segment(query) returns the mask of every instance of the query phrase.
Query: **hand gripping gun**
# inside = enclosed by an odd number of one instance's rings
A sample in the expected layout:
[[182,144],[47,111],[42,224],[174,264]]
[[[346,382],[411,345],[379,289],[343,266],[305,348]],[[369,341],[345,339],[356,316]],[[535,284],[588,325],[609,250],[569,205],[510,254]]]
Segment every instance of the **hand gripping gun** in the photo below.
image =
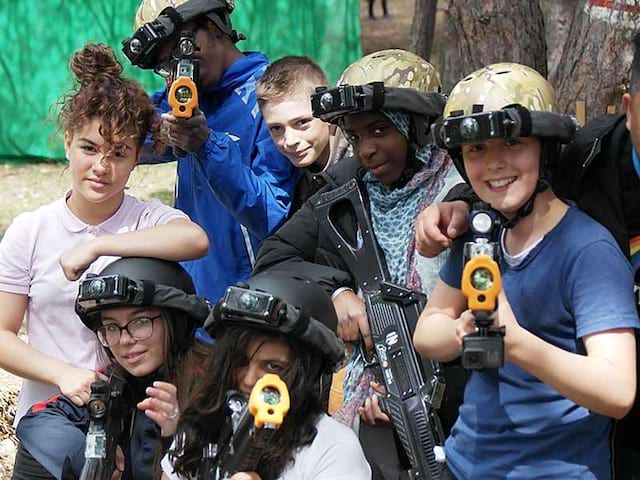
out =
[[290,406],[289,392],[285,383],[276,374],[266,374],[254,385],[248,402],[244,395],[234,391],[228,393],[226,401],[228,419],[217,444],[208,444],[203,451],[204,460],[199,478],[203,480],[220,480],[229,477],[238,472],[251,472],[257,469],[259,460],[274,434],[282,424]]
[[[412,337],[417,321],[426,301],[426,296],[389,282],[387,268],[374,236],[371,222],[357,181],[353,179],[337,189],[321,194],[313,205],[321,226],[333,241],[338,251],[354,276],[363,294],[375,350],[373,359],[368,359],[369,366],[378,365],[382,370],[386,393],[381,405],[390,418],[400,447],[400,457],[405,459],[405,466],[410,478],[432,480],[441,478],[444,463],[443,432],[437,413],[444,393],[444,383],[439,364],[429,360],[420,360],[413,346]],[[349,207],[357,225],[356,239],[349,242],[334,221],[334,213],[337,205]]]
[[475,202],[470,213],[469,221],[474,241],[465,243],[463,256],[465,264],[462,275],[461,289],[468,300],[468,307],[474,316],[477,332],[465,336],[463,340],[462,363],[464,368],[477,370],[498,368],[504,365],[504,327],[494,327],[492,316],[497,307],[497,298],[502,289],[499,265],[499,251],[497,242],[492,241],[501,221],[490,206],[482,202]]

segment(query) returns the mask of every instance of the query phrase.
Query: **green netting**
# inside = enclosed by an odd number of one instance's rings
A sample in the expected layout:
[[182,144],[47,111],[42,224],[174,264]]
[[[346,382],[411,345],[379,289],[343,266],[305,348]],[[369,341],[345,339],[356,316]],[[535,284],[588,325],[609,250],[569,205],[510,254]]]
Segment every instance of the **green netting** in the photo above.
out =
[[[71,86],[67,65],[73,52],[88,42],[103,42],[112,45],[116,50],[129,75],[139,79],[149,92],[162,87],[163,82],[151,73],[132,68],[120,52],[120,41],[131,33],[133,15],[140,0],[0,0],[0,103],[3,107],[0,114],[0,162],[27,162],[45,159],[62,159],[64,155],[60,137],[56,136],[55,116],[58,110],[50,106]],[[242,50],[262,50],[273,60],[289,54],[311,56],[319,62],[332,80],[337,79],[344,68],[360,56],[359,0],[237,0],[233,16],[234,28],[248,36],[248,40],[239,44]]]

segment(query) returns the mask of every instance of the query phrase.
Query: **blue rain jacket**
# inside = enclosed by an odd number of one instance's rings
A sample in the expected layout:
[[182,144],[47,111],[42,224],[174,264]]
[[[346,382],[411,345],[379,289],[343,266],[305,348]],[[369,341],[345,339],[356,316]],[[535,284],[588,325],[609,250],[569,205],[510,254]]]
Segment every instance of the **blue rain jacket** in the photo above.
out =
[[[208,255],[202,259],[183,263],[193,278],[198,294],[215,303],[222,295],[225,288],[249,277],[260,241],[278,228],[286,218],[295,185],[302,173],[277,151],[270,137],[258,107],[255,91],[256,82],[262,75],[268,63],[267,57],[257,52],[248,52],[228,69],[215,87],[199,93],[199,108],[207,118],[211,133],[199,153],[178,158],[175,206],[183,211],[207,232],[210,244]],[[152,95],[152,99],[160,112],[170,111],[165,90]],[[146,151],[141,163],[156,163],[176,160],[170,155],[154,160]]]

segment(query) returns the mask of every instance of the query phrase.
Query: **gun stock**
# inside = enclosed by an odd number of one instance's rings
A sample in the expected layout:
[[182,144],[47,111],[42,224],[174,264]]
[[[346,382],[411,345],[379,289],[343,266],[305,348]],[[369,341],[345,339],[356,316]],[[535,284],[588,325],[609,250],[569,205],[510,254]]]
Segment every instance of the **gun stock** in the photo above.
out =
[[[426,301],[426,295],[389,283],[386,265],[373,234],[373,230],[358,183],[355,179],[338,188],[320,196],[313,205],[321,226],[334,243],[362,290],[376,356],[368,362],[380,365],[386,390],[382,405],[389,416],[407,462],[406,469],[411,479],[437,480],[442,476],[443,466],[442,448],[444,437],[437,413],[444,393],[444,381],[441,376],[439,363],[431,361],[421,361],[413,348],[412,333]],[[336,225],[334,219],[334,210],[339,204],[350,208],[356,221],[357,229],[355,242],[347,239]]]

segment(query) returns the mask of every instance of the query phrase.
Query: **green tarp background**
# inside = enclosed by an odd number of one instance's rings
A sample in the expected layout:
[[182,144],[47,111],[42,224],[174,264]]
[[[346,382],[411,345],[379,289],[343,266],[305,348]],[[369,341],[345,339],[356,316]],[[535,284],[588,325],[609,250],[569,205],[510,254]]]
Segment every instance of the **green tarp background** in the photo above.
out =
[[[64,159],[60,134],[56,135],[56,107],[52,105],[71,85],[67,64],[73,52],[88,42],[104,42],[114,47],[128,74],[140,80],[149,92],[162,88],[164,82],[152,73],[131,68],[120,50],[120,41],[131,33],[133,17],[140,0],[0,0],[0,155],[0,162],[31,162],[46,159]],[[261,50],[273,60],[285,55],[307,55],[317,60],[334,82],[344,68],[360,56],[359,0],[236,0],[236,8],[232,17],[235,29],[247,35],[248,40],[239,43],[240,50]]]

